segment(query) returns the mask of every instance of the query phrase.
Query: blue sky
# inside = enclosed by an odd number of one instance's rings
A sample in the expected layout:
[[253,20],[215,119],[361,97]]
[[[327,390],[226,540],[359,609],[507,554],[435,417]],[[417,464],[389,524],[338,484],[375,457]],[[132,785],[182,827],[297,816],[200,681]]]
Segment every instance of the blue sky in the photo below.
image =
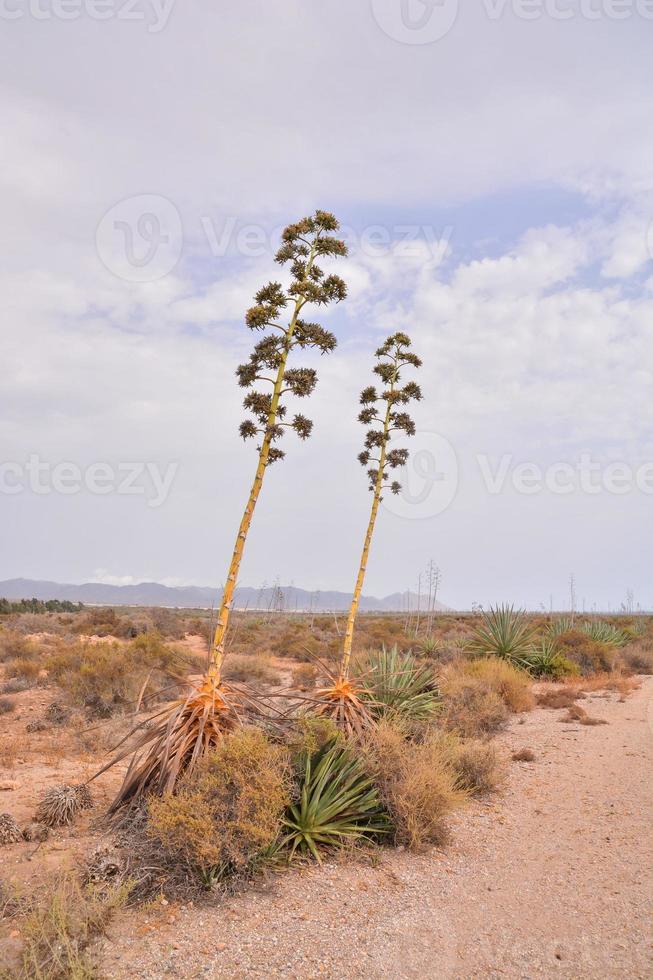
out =
[[[0,336],[2,577],[221,583],[255,459],[236,434],[242,411],[233,372],[253,342],[242,321],[256,287],[281,274],[274,264],[275,229],[317,207],[333,210],[350,232],[351,256],[337,263],[350,297],[322,321],[340,338],[337,353],[319,362],[320,384],[308,410],[316,432],[306,444],[288,442],[287,462],[269,472],[242,567],[242,585],[292,581],[308,588],[350,589],[370,500],[356,457],[364,434],[355,419],[358,391],[368,382],[377,342],[398,327],[410,333],[425,362],[420,377],[425,392],[402,498],[385,502],[365,590],[378,595],[413,587],[431,557],[442,568],[442,598],[457,607],[500,601],[565,607],[572,572],[581,604],[617,607],[631,589],[642,606],[653,607],[648,561],[653,489],[650,409],[653,374],[653,151],[650,40],[653,22],[634,1],[617,20],[609,0],[581,3],[542,3],[538,18],[526,20],[520,3],[461,5],[451,28],[434,41],[404,33],[400,0],[271,5],[258,0],[217,8],[192,0],[163,6],[140,0],[129,20],[119,0],[102,22],[79,0],[76,17],[53,16],[35,19],[26,3],[2,31],[3,164],[0,175],[6,253],[1,274],[6,311]],[[97,466],[140,469],[130,489],[116,476],[101,493],[87,474]],[[436,24],[422,0],[408,0],[414,23]],[[45,489],[36,491],[25,466],[33,456],[42,464]],[[52,470],[71,465],[67,490]],[[454,0],[446,0],[441,17],[454,13]]]

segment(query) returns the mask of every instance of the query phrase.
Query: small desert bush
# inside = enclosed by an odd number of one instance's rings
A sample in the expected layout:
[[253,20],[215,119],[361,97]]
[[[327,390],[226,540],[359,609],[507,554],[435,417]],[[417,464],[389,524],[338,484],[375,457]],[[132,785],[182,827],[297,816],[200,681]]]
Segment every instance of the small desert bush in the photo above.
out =
[[621,650],[620,657],[625,668],[632,673],[637,674],[648,675],[653,674],[653,645],[649,642],[644,641],[629,645]]
[[258,729],[243,728],[228,737],[187,776],[182,778],[177,795],[150,799],[148,832],[160,845],[169,857],[187,866],[204,877],[218,868],[220,873],[243,870],[262,852],[271,846],[277,837],[285,809],[290,802],[290,769],[286,749],[269,741]]
[[517,713],[531,710],[534,705],[534,699],[531,688],[531,680],[525,671],[496,657],[488,657],[476,660],[464,662],[451,670],[455,674],[457,670],[460,675],[469,677],[483,681],[493,691],[500,697],[510,711]]
[[229,654],[224,660],[224,678],[240,682],[258,683],[272,685],[279,685],[281,678],[272,658],[257,654],[247,655]]
[[15,702],[8,698],[4,697],[0,697],[0,714],[7,714],[13,712],[15,709]]
[[505,726],[509,714],[503,699],[481,679],[459,674],[447,677],[441,686],[444,697],[444,705],[442,719],[445,728],[467,738],[481,737],[486,738],[495,734]]
[[16,631],[5,630],[0,633],[0,662],[4,662],[18,659],[23,660],[30,660],[35,659],[38,655],[38,648],[34,642],[26,638]]
[[559,634],[556,638],[556,644],[562,655],[575,664],[584,675],[595,673],[611,671],[616,663],[618,655],[614,646],[594,640],[588,633],[581,630],[570,630]]
[[535,761],[536,757],[535,753],[531,749],[527,748],[523,748],[512,753],[512,760],[516,762],[530,762]]
[[311,663],[302,663],[292,671],[292,686],[303,690],[310,690],[315,687],[319,676],[319,670],[317,666]]
[[466,796],[440,737],[427,737],[421,742],[407,741],[402,730],[382,720],[366,742],[364,750],[394,828],[395,843],[419,850],[429,844],[443,845],[449,838],[448,818],[452,811],[464,803]]
[[37,661],[30,658],[20,657],[6,662],[6,671],[9,678],[15,678],[24,680],[30,684],[34,684],[39,677],[43,666]]
[[496,747],[490,742],[479,739],[468,739],[464,740],[452,733],[434,730],[431,737],[440,742],[444,754],[456,776],[457,785],[472,795],[479,796],[495,792],[502,786],[505,776],[505,769],[500,755]]
[[30,912],[20,925],[24,943],[21,967],[15,976],[20,980],[92,980],[99,976],[94,960],[88,950],[89,945],[104,932],[114,913],[126,903],[131,888],[127,882],[98,894],[91,889],[82,887],[74,877],[69,875],[60,879],[53,890],[32,905]]

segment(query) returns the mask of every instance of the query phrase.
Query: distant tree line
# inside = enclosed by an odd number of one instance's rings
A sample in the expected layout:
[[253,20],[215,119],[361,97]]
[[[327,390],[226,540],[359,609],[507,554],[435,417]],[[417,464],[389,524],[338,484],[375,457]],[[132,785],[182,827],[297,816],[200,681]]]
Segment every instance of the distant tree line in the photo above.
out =
[[39,600],[35,598],[21,600],[16,602],[12,602],[5,598],[0,598],[0,615],[4,615],[12,613],[38,613],[51,612],[70,613],[82,611],[84,607],[82,603],[74,603],[70,601],[53,599],[45,601]]

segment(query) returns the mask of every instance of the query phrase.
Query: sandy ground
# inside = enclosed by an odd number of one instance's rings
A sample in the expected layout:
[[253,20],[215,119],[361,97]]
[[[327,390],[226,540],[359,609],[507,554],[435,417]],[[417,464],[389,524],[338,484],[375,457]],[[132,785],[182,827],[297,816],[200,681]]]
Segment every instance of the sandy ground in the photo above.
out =
[[653,811],[653,678],[624,702],[615,695],[594,695],[582,703],[592,716],[604,718],[609,724],[590,728],[559,722],[565,712],[537,709],[499,738],[508,759],[514,749],[530,747],[538,756],[533,763],[511,763],[506,793],[488,804],[474,803],[456,818],[450,848],[421,855],[384,851],[376,864],[347,862],[277,876],[268,884],[216,906],[176,907],[165,905],[116,922],[102,948],[102,970],[105,977],[334,978],[614,978],[653,978],[651,918],[653,892],[651,815]]

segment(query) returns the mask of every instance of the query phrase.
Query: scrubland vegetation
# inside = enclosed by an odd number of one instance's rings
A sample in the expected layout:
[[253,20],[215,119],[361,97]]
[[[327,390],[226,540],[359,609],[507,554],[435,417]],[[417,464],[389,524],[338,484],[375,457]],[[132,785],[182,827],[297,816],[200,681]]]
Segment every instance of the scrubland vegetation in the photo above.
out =
[[[288,269],[288,287],[272,281],[257,291],[245,324],[262,336],[235,375],[246,392],[240,436],[258,441],[254,478],[237,532],[215,623],[206,611],[86,609],[65,603],[0,603],[0,714],[13,733],[0,749],[5,791],[21,795],[15,775],[25,773],[35,787],[48,764],[65,770],[65,781],[43,787],[32,813],[0,815],[0,845],[37,851],[52,836],[74,827],[79,871],[68,871],[48,897],[3,893],[4,916],[19,925],[12,975],[53,979],[95,975],[89,945],[121,903],[146,902],[160,895],[217,896],[275,869],[354,852],[370,856],[391,845],[419,850],[448,843],[454,811],[501,787],[506,763],[493,740],[511,718],[539,706],[568,711],[564,719],[590,726],[601,723],[578,704],[586,688],[610,688],[625,698],[636,674],[653,671],[653,625],[651,619],[526,616],[506,605],[477,616],[357,615],[382,494],[401,489],[391,472],[406,463],[408,450],[389,447],[395,431],[412,436],[416,427],[404,407],[423,396],[417,384],[403,374],[422,365],[405,333],[392,333],[375,352],[373,370],[379,387],[367,386],[360,396],[359,419],[368,429],[359,459],[367,472],[371,508],[348,616],[234,611],[234,591],[254,512],[269,466],[284,459],[280,443],[287,428],[306,441],[314,423],[299,412],[289,419],[287,399],[309,397],[318,382],[316,370],[292,364],[296,351],[332,352],[337,339],[303,312],[344,300],[346,283],[317,264],[347,255],[334,215],[320,211],[285,228],[275,261]],[[79,848],[101,828],[110,838],[109,852],[80,853]]]
[[[88,946],[120,904],[147,901],[161,893],[214,897],[289,864],[333,858],[338,852],[400,845],[410,849],[445,846],[451,834],[450,816],[473,798],[501,790],[507,764],[493,737],[515,716],[539,707],[561,711],[560,719],[587,726],[598,724],[581,703],[587,691],[610,689],[625,698],[639,674],[653,672],[653,619],[621,617],[601,621],[578,618],[573,623],[501,609],[479,616],[440,615],[419,633],[405,615],[359,616],[350,672],[373,723],[358,734],[310,711],[313,696],[339,663],[343,623],[338,615],[235,613],[224,657],[224,676],[256,687],[261,697],[256,711],[243,706],[234,725],[194,767],[181,771],[173,793],[144,795],[108,826],[101,779],[88,782],[107,751],[136,724],[148,729],[149,719],[183,690],[188,674],[203,673],[210,645],[211,625],[207,611],[97,610],[68,613],[5,613],[0,630],[3,711],[19,748],[0,759],[7,775],[16,775],[16,756],[29,755],[31,737],[65,738],[76,779],[46,790],[27,824],[5,813],[0,826],[0,839],[6,848],[28,848],[71,827],[100,827],[111,836],[118,856],[91,872],[69,873],[38,897],[4,895],[5,918],[19,924],[23,976],[93,976]],[[45,708],[27,721],[22,707],[36,696]],[[526,746],[512,759],[533,762],[535,754]]]

